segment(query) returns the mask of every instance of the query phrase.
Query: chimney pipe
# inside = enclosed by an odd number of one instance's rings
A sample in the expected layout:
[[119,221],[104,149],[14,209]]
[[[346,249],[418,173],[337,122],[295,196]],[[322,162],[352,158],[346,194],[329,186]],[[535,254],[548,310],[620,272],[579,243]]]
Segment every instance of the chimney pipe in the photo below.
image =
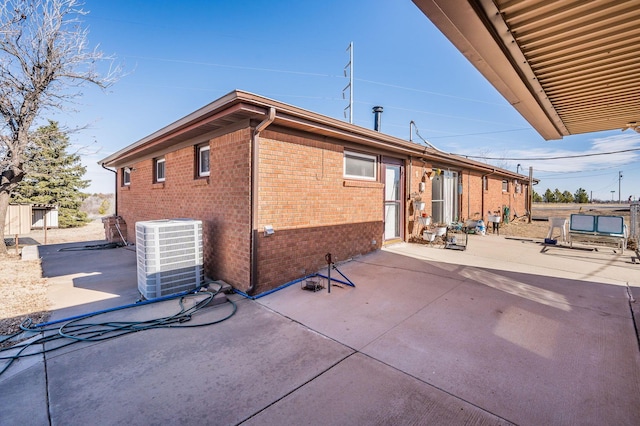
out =
[[383,107],[381,106],[374,106],[372,110],[374,114],[374,130],[376,131],[380,131],[381,123],[381,115],[383,111]]

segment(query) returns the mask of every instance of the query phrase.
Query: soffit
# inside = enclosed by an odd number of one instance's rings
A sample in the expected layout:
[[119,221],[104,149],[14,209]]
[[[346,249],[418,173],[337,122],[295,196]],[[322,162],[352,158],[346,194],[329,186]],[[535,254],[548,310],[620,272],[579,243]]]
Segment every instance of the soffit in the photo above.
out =
[[625,128],[628,123],[640,121],[640,0],[562,0],[415,0],[413,1],[545,139],[557,139],[567,135]]

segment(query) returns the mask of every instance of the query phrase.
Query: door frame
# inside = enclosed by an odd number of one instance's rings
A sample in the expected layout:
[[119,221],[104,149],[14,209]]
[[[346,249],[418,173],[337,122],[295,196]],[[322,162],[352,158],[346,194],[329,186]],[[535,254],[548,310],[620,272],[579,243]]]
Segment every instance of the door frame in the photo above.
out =
[[[461,204],[461,181],[460,181],[462,174],[460,170],[455,170],[440,168],[441,172],[432,182],[432,194],[431,206],[433,221],[448,223],[459,220]],[[451,212],[452,216],[449,221],[446,220],[447,213],[444,208],[448,202],[451,203]],[[449,178],[452,191],[452,194],[447,194],[444,180]],[[440,193],[441,199],[434,199],[434,195],[436,192],[433,188],[436,184],[440,186],[438,192]],[[436,209],[433,207],[435,202],[443,203],[439,205],[439,211],[436,215]],[[450,174],[453,176],[446,176]]]
[[[404,241],[405,235],[405,180],[405,165],[403,159],[381,156],[381,181],[384,185],[382,195],[383,234],[382,237],[383,244],[386,244],[399,241]],[[392,200],[386,200],[386,171],[387,165],[399,167],[400,174],[398,187],[398,199],[394,200],[398,208],[397,213],[399,221],[399,236],[388,239],[386,237],[386,205]]]

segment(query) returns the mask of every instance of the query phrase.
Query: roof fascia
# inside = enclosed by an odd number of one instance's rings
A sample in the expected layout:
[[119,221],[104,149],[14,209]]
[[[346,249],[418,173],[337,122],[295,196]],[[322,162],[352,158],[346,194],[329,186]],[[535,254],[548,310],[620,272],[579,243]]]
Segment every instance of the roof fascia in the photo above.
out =
[[[111,155],[99,163],[113,167],[144,158],[151,158],[150,150],[157,145],[198,126],[241,110],[254,112],[258,120],[261,115],[266,116],[271,107],[276,108],[276,116],[273,123],[285,127],[295,128],[314,133],[329,136],[335,139],[347,141],[360,145],[374,147],[388,152],[450,164],[456,167],[465,166],[471,169],[481,171],[493,171],[506,176],[520,176],[511,172],[453,154],[449,154],[373,130],[365,128],[284,103],[247,92],[236,90],[213,102]],[[191,141],[181,143],[173,147],[190,145]],[[200,140],[213,134],[199,136]]]
[[[200,123],[205,117],[214,115],[223,108],[237,99],[237,91],[232,91],[224,96],[178,120],[166,126],[110,155],[99,162],[106,166],[110,165],[121,156],[128,155],[141,148],[167,139],[179,131],[182,132],[186,129]],[[217,117],[211,117],[212,120]]]

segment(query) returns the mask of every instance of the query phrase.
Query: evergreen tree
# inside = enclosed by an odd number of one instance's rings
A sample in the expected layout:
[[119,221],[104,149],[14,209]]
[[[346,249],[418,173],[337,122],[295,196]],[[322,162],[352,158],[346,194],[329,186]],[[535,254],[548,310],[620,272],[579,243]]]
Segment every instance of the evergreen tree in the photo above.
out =
[[575,202],[580,203],[587,203],[589,202],[589,198],[587,194],[585,189],[581,188],[580,188],[576,191],[575,196]]
[[574,201],[574,196],[570,191],[566,190],[562,192],[562,202],[567,203],[573,203]]
[[98,209],[98,214],[103,215],[105,215],[107,212],[110,206],[109,200],[108,199],[104,199]]
[[59,210],[58,225],[62,228],[81,226],[89,221],[86,213],[79,210],[83,201],[88,195],[79,191],[89,186],[89,181],[81,179],[86,171],[86,167],[82,166],[80,156],[76,153],[71,154],[66,151],[70,145],[68,135],[58,127],[58,123],[50,120],[48,125],[39,128],[32,134],[31,141],[27,149],[27,160],[25,164],[26,176],[12,193],[12,201],[45,204],[56,204]]
[[562,193],[557,187],[554,191],[554,202],[558,203],[563,202],[563,197]]
[[553,192],[548,188],[545,192],[544,196],[543,197],[545,202],[550,203],[556,202],[555,196],[554,192]]
[[533,202],[541,202],[543,201],[543,197],[534,190],[533,189],[532,199],[533,197]]

